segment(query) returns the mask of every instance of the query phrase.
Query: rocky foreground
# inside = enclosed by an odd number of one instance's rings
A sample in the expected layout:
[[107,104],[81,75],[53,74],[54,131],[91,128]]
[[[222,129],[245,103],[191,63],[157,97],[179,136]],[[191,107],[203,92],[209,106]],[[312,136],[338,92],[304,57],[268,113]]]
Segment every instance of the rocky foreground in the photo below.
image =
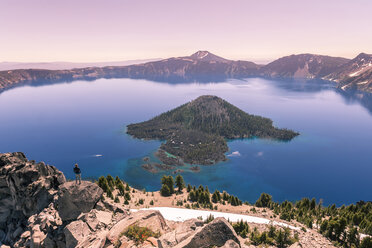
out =
[[[23,153],[0,154],[0,247],[56,247],[60,248],[69,247],[161,247],[249,247],[248,243],[236,234],[230,223],[225,218],[217,218],[209,222],[196,219],[192,219],[182,222],[167,221],[157,210],[144,210],[133,212],[123,205],[104,198],[102,189],[92,182],[83,181],[80,185],[67,181],[62,173],[52,166],[27,160]],[[333,247],[329,241],[313,231],[295,230],[300,238],[292,247]],[[134,227],[145,227],[153,233],[142,242],[137,241],[142,238],[128,235],[128,230]],[[259,228],[267,228],[266,225]]]

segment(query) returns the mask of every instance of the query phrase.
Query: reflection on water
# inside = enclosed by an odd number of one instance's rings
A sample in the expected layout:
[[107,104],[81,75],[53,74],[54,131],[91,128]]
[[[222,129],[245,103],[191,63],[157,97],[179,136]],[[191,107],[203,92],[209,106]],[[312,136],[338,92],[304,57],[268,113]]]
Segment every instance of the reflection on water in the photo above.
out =
[[76,161],[80,164],[85,178],[94,178],[107,174],[118,175],[134,186],[150,190],[159,189],[161,173],[155,174],[145,171],[141,167],[143,157],[148,156],[155,160],[153,154],[160,145],[161,141],[145,141],[134,139],[125,134],[125,125],[146,120],[159,114],[205,94],[216,95],[225,99],[248,113],[265,116],[273,119],[275,125],[299,131],[301,135],[290,142],[280,142],[258,139],[250,139],[229,141],[230,154],[228,162],[202,167],[200,172],[196,173],[185,170],[183,176],[188,183],[197,185],[201,184],[208,185],[210,189],[226,190],[244,200],[255,201],[261,192],[267,192],[273,195],[275,200],[294,200],[305,196],[310,197],[323,198],[325,203],[335,203],[340,204],[372,199],[372,194],[368,189],[372,188],[370,177],[372,170],[370,163],[372,156],[370,149],[372,141],[372,101],[371,95],[359,93],[348,93],[335,89],[334,84],[326,81],[272,80],[251,78],[242,80],[211,79],[196,83],[182,83],[178,81],[162,82],[128,79],[104,79],[93,81],[80,81],[48,85],[41,84],[36,87],[20,87],[5,91],[0,94],[0,152],[23,151],[31,159],[42,160],[55,165],[69,177],[73,177],[72,166]]

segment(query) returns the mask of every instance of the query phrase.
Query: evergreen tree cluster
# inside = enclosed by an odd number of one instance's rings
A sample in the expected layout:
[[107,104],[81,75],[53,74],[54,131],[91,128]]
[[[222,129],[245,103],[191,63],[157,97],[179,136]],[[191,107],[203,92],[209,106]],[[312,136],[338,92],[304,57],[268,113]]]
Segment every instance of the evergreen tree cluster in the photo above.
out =
[[105,177],[103,176],[99,177],[97,184],[105,192],[108,197],[112,199],[116,202],[120,202],[118,196],[114,197],[113,192],[116,188],[118,191],[118,195],[120,196],[124,196],[124,199],[130,200],[130,189],[128,184],[126,184],[126,188],[124,185],[122,181],[117,175],[115,179],[110,175],[108,175]]
[[[289,221],[295,220],[305,225],[309,228],[313,228],[314,224],[319,225],[319,230],[323,235],[341,246],[350,247],[360,247],[363,241],[360,242],[360,232],[372,236],[372,202],[366,202],[362,201],[346,206],[342,206],[337,208],[335,204],[325,207],[323,206],[321,201],[317,203],[315,199],[304,198],[294,203],[287,201],[282,202],[281,204],[273,202],[271,196],[263,192],[255,205],[258,207],[266,207],[272,209],[276,215],[279,215],[281,219]],[[367,239],[365,242],[369,242]]]
[[250,233],[249,237],[252,245],[258,246],[259,245],[268,245],[275,246],[279,248],[284,248],[289,246],[298,241],[298,236],[296,235],[292,237],[289,228],[287,228],[276,230],[275,226],[270,226],[269,231],[265,231],[260,233],[256,228]]
[[[175,179],[175,181],[172,176],[166,176],[164,175],[161,180],[162,188],[161,186],[160,192],[162,196],[170,196],[175,193],[183,193],[182,192],[182,191],[185,187],[185,183],[183,178],[181,175],[177,175]],[[174,186],[178,187],[177,188],[177,192],[175,190]]]
[[236,233],[242,237],[243,238],[247,238],[247,235],[249,232],[250,231],[248,223],[245,221],[244,223],[243,220],[239,221],[241,222],[233,223],[232,225]]
[[208,207],[210,207],[211,203],[210,194],[208,187],[204,188],[201,184],[198,188],[195,187],[195,185],[189,193],[188,199],[192,202],[196,202],[203,206]]

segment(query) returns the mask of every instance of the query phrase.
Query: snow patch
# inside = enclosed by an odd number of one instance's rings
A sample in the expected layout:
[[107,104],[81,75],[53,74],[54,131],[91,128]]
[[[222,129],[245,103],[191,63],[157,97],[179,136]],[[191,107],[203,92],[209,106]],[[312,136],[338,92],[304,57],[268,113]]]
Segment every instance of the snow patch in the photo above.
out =
[[363,67],[359,70],[348,75],[351,77],[355,77],[356,76],[367,69],[367,68],[372,66],[372,63],[368,63],[368,64],[361,66]]
[[[172,221],[185,221],[191,219],[195,219],[202,216],[203,220],[208,219],[208,216],[212,215],[216,218],[221,217],[232,222],[237,222],[241,220],[245,221],[249,223],[266,224],[270,224],[278,226],[287,227],[293,230],[300,230],[300,228],[280,222],[274,221],[264,218],[259,217],[240,214],[227,213],[223,212],[212,211],[198,210],[177,208],[163,207],[155,207],[151,208],[144,208],[138,210],[158,210],[162,214],[165,219]],[[139,211],[135,209],[131,209],[132,213],[133,212]]]

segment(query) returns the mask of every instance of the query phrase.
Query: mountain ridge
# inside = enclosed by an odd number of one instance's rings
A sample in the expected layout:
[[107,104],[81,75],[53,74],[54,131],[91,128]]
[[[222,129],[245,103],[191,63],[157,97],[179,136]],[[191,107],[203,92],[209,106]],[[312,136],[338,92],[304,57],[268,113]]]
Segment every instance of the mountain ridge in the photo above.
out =
[[[122,78],[145,79],[157,81],[176,82],[196,82],[194,81],[207,82],[213,81],[217,82],[230,78],[264,77],[269,78],[296,78],[321,79],[333,81],[337,83],[339,88],[343,90],[359,90],[368,92],[372,92],[372,56],[366,53],[362,53],[352,60],[344,58],[312,54],[301,54],[286,56],[278,59],[266,65],[260,65],[250,61],[225,59],[207,51],[199,51],[189,56],[176,57],[143,63],[125,66],[116,66],[92,67],[63,70],[23,69],[16,70],[0,71],[0,90],[23,84],[34,84],[40,82],[53,82],[83,80],[93,80],[101,78]],[[358,75],[352,74],[361,70]]]

